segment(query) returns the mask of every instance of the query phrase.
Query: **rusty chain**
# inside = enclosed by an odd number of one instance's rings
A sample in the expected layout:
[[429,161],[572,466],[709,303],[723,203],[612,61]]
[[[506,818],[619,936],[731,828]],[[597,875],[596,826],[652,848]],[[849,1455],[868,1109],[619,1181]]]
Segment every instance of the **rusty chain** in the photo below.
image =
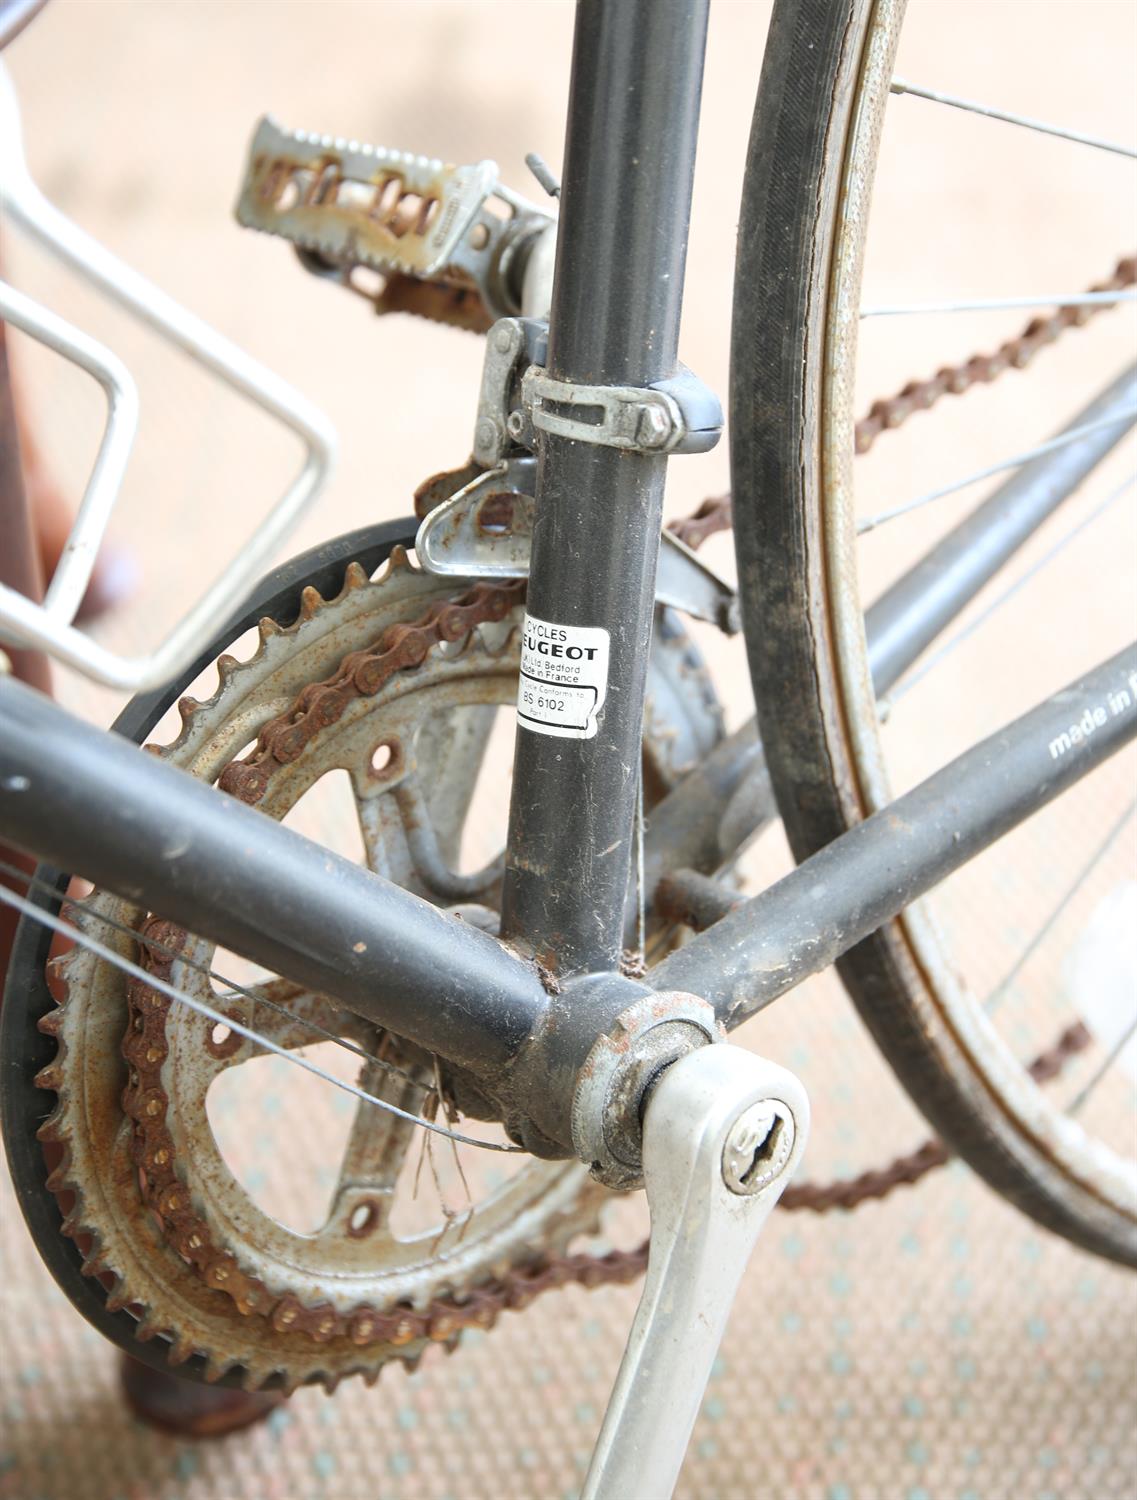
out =
[[[571,1283],[589,1287],[633,1281],[646,1267],[648,1246],[600,1255],[577,1253],[541,1257],[492,1279],[460,1297],[442,1295],[420,1310],[403,1304],[388,1312],[365,1303],[342,1314],[327,1302],[308,1307],[293,1295],[275,1296],[263,1282],[243,1270],[232,1253],[217,1247],[177,1173],[174,1142],[166,1122],[170,1099],[161,1085],[161,1070],[169,1049],[166,1028],[171,999],[137,980],[128,985],[129,1022],[122,1049],[129,1071],[122,1107],[134,1124],[132,1151],[143,1199],[156,1215],[171,1246],[209,1286],[228,1294],[242,1314],[265,1316],[280,1333],[304,1333],[317,1343],[346,1336],[360,1346],[383,1343],[396,1348],[429,1340],[450,1343],[466,1328],[489,1328],[503,1310],[522,1308],[543,1292]],[[420,666],[434,646],[461,641],[477,624],[503,620],[524,597],[524,579],[501,585],[480,585],[454,599],[434,604],[417,622],[390,626],[374,647],[347,655],[331,678],[305,687],[290,708],[263,728],[250,754],[224,768],[218,786],[252,806],[261,801],[276,770],[295,761],[318,732],[339,719],[354,699],[376,695],[395,673]],[[1064,306],[1048,317],[1032,319],[1021,333],[989,355],[977,355],[874,403],[855,427],[856,452],[865,454],[883,431],[897,429],[915,412],[1028,363],[1069,328],[1084,325],[1097,308]],[[788,1211],[848,1210],[916,1182],[951,1158],[947,1147],[934,1138],[884,1166],[843,1181],[789,1185],[780,1203]],[[143,932],[156,943],[143,949],[150,972],[167,979],[187,933],[174,924],[152,917]],[[671,527],[692,548],[731,524],[730,496],[705,501],[693,515]],[[1090,1040],[1085,1028],[1076,1023],[1029,1068],[1038,1083],[1054,1077]],[[1118,290],[1137,281],[1137,259],[1120,260],[1111,278],[1090,290]]]
[[[328,1302],[308,1306],[291,1294],[278,1296],[215,1244],[178,1174],[174,1141],[166,1121],[170,1100],[161,1083],[161,1069],[170,1049],[165,1027],[172,1002],[168,996],[133,978],[128,985],[129,1022],[122,1049],[130,1073],[122,1098],[124,1111],[134,1123],[132,1154],[144,1200],[156,1216],[171,1247],[211,1287],[228,1295],[242,1314],[264,1316],[279,1333],[303,1333],[318,1343],[347,1336],[357,1345],[386,1344],[396,1348],[431,1341],[450,1343],[465,1329],[491,1327],[503,1310],[523,1308],[543,1292],[572,1283],[588,1287],[627,1283],[643,1274],[649,1246],[597,1255],[581,1252],[541,1257],[498,1276],[460,1296],[438,1296],[423,1309],[401,1304],[389,1312],[365,1303],[341,1314]],[[416,623],[391,625],[373,647],[348,654],[329,678],[306,686],[288,709],[264,726],[246,759],[230,762],[218,780],[221,788],[253,806],[261,801],[276,770],[295,761],[318,732],[339,719],[354,699],[375,695],[397,672],[421,666],[432,647],[460,640],[478,624],[503,620],[524,597],[524,579],[501,585],[482,584],[454,599],[434,603]],[[780,1204],[789,1211],[848,1210],[918,1180],[950,1159],[948,1149],[933,1138],[911,1153],[850,1180],[790,1185]],[[188,933],[171,922],[152,917],[143,927],[144,961],[151,972],[167,981]],[[1068,1058],[1089,1044],[1088,1032],[1078,1023],[1032,1064],[1030,1072],[1040,1082],[1057,1075]]]
[[[854,430],[855,454],[865,455],[883,432],[896,430],[918,411],[926,411],[947,395],[961,395],[976,385],[992,383],[1008,369],[1024,370],[1042,349],[1054,343],[1066,330],[1082,326],[1110,304],[1063,305],[1050,315],[1032,318],[1017,336],[1004,342],[993,353],[978,353],[957,364],[943,367],[928,379],[909,381],[897,394],[874,401],[865,415],[856,422]],[[710,535],[732,527],[732,501],[729,493],[705,499],[691,515],[671,523],[668,529],[690,548],[697,549]],[[1110,277],[1087,288],[1092,293],[1124,290],[1137,283],[1137,257],[1129,256],[1120,259]]]
[[[951,1159],[952,1152],[934,1136],[910,1153],[898,1156],[883,1168],[872,1169],[852,1178],[820,1183],[790,1183],[776,1205],[783,1210],[823,1213],[833,1210],[851,1211],[867,1201],[884,1198],[900,1186],[913,1185]],[[650,1241],[646,1241],[631,1251],[617,1251],[601,1257],[577,1255],[549,1259],[540,1273],[525,1273],[534,1287],[532,1295],[570,1280],[589,1286],[628,1282],[646,1270]],[[1030,1076],[1040,1084],[1059,1076],[1067,1061],[1088,1046],[1092,1038],[1080,1021],[1065,1030],[1053,1046],[1037,1056],[1029,1066]],[[568,1273],[557,1268],[568,1266]]]

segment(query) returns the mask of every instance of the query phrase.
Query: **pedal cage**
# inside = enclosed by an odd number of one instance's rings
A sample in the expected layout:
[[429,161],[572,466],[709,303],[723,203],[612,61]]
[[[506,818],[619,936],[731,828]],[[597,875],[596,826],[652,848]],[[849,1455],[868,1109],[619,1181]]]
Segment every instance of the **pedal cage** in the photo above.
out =
[[[340,280],[372,301],[379,312],[405,311],[484,332],[496,318],[518,310],[518,294],[511,288],[509,267],[518,246],[550,225],[551,217],[498,182],[498,165],[490,159],[460,167],[424,156],[325,135],[286,130],[267,116],[256,127],[236,208],[238,223],[291,241],[307,270]],[[363,266],[383,278],[377,292],[352,273]]]

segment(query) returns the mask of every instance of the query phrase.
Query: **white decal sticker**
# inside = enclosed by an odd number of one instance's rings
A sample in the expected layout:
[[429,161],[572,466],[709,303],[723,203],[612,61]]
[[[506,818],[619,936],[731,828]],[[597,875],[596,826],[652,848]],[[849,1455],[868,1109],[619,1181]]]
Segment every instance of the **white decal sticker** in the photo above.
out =
[[1129,880],[1116,885],[1095,905],[1062,962],[1062,975],[1065,991],[1106,1058],[1132,1079],[1137,1081],[1137,1037],[1133,1029],[1133,998],[1137,990],[1137,945],[1133,941],[1137,928],[1137,882]]
[[607,688],[610,634],[602,628],[559,625],[527,615],[524,621],[518,706],[520,721],[528,730],[556,737],[586,739],[597,734],[597,715],[605,702]]

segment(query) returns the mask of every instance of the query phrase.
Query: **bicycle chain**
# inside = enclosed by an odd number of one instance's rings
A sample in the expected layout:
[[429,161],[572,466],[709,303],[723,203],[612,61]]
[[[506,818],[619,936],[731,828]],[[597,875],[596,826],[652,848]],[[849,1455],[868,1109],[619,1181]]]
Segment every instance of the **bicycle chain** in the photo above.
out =
[[[174,1151],[164,1120],[168,1099],[159,1084],[141,1087],[143,1069],[160,1068],[165,1055],[164,1025],[172,1000],[132,980],[130,1000],[134,1017],[123,1050],[136,1075],[124,1093],[124,1106],[136,1122],[135,1162],[144,1178],[144,1197],[161,1221],[172,1248],[194,1266],[207,1284],[229,1294],[242,1313],[269,1317],[277,1331],[306,1334],[318,1343],[346,1334],[357,1344],[385,1343],[399,1347],[427,1340],[448,1343],[470,1328],[490,1329],[504,1310],[522,1310],[543,1293],[574,1283],[588,1288],[633,1282],[647,1269],[649,1240],[630,1251],[615,1250],[599,1256],[581,1252],[539,1258],[529,1265],[514,1268],[461,1296],[438,1296],[422,1311],[404,1305],[387,1314],[366,1303],[341,1316],[328,1304],[307,1307],[291,1295],[275,1299],[262,1282],[242,1271],[231,1253],[211,1246],[206,1227],[188,1205],[188,1195],[174,1172]],[[913,1185],[952,1158],[946,1145],[932,1137],[915,1150],[848,1180],[788,1185],[778,1206],[788,1211],[852,1211],[865,1202],[882,1199],[901,1186]],[[1089,1045],[1090,1035],[1080,1022],[1071,1026],[1029,1066],[1030,1075],[1041,1084],[1059,1075],[1068,1060]],[[186,933],[157,918],[143,930],[169,948],[176,948]],[[148,948],[151,970],[168,981],[173,962],[169,953]]]
[[[388,626],[376,646],[347,654],[329,680],[305,686],[291,707],[261,729],[256,744],[244,761],[230,762],[217,782],[221,789],[254,807],[262,799],[275,768],[295,762],[318,732],[338,720],[355,698],[374,696],[397,672],[420,667],[434,646],[458,643],[478,625],[503,621],[513,607],[524,601],[526,579],[517,579],[501,585],[481,584],[453,599],[434,604],[417,623]],[[320,597],[305,590],[304,602],[310,610],[318,606]]]
[[[852,1211],[867,1201],[884,1198],[900,1186],[913,1185],[951,1159],[952,1152],[939,1140],[932,1136],[913,1152],[899,1156],[882,1169],[872,1169],[852,1178],[822,1183],[805,1182],[786,1186],[777,1206],[784,1210],[823,1213],[835,1210]],[[588,1286],[628,1282],[646,1270],[650,1241],[645,1241],[633,1251],[612,1252],[603,1257],[565,1256],[549,1261],[547,1275],[528,1273],[533,1295],[571,1279]],[[1065,1030],[1053,1046],[1037,1056],[1027,1069],[1034,1080],[1040,1084],[1058,1077],[1069,1059],[1089,1046],[1092,1037],[1080,1021]]]
[[[910,381],[893,396],[876,400],[854,427],[855,454],[862,455],[869,451],[883,432],[896,430],[918,411],[926,411],[947,395],[961,395],[978,384],[990,384],[1009,369],[1024,370],[1042,349],[1055,342],[1068,328],[1081,327],[1110,304],[1064,305],[1048,316],[1033,318],[1017,336],[1004,342],[992,354],[977,353],[961,363],[943,367],[928,379]],[[694,551],[711,535],[732,527],[732,498],[728,493],[704,500],[692,515],[669,524],[669,529]],[[1137,256],[1120,258],[1110,278],[1089,287],[1091,293],[1125,290],[1137,283]]]
[[[157,1216],[169,1243],[208,1285],[227,1294],[242,1313],[267,1317],[279,1332],[304,1333],[318,1343],[346,1335],[361,1346],[382,1342],[398,1347],[427,1340],[450,1343],[465,1329],[491,1327],[503,1310],[522,1308],[543,1292],[574,1282],[588,1287],[631,1282],[644,1271],[649,1246],[597,1255],[574,1253],[538,1258],[463,1294],[436,1297],[422,1310],[403,1305],[387,1313],[366,1302],[341,1315],[328,1303],[307,1306],[290,1294],[278,1298],[259,1279],[244,1272],[231,1252],[217,1248],[177,1172],[174,1142],[166,1122],[170,1099],[161,1084],[161,1068],[168,1054],[166,1024],[172,1000],[139,980],[128,984],[129,1024],[122,1048],[130,1073],[122,1098],[124,1111],[134,1122],[132,1154],[144,1200]],[[340,718],[352,700],[377,693],[395,673],[421,666],[432,646],[459,640],[478,624],[503,620],[524,597],[524,579],[501,585],[480,585],[455,599],[435,603],[416,623],[390,626],[374,647],[348,654],[328,680],[305,686],[289,709],[263,727],[249,756],[226,767],[218,782],[224,790],[253,806],[263,798],[275,769],[293,763],[316,734]],[[850,1209],[919,1179],[950,1158],[943,1144],[932,1139],[913,1153],[847,1181],[790,1185],[780,1202],[788,1210]],[[158,917],[144,924],[146,967],[158,977],[170,980],[176,953],[189,938],[185,930]],[[1030,1069],[1039,1081],[1054,1075],[1071,1055],[1086,1046],[1090,1038],[1081,1024],[1070,1028]]]
[[[308,1308],[292,1295],[276,1298],[260,1280],[242,1271],[233,1255],[214,1246],[205,1223],[194,1212],[176,1170],[173,1141],[165,1122],[170,1101],[159,1080],[168,1049],[165,1031],[171,999],[133,979],[128,987],[130,1021],[122,1050],[131,1072],[123,1097],[124,1112],[135,1121],[132,1152],[145,1202],[157,1215],[172,1246],[209,1285],[228,1294],[242,1313],[266,1315],[280,1332],[303,1332],[319,1343],[345,1334],[361,1345],[383,1342],[397,1347],[427,1340],[451,1343],[464,1329],[491,1327],[503,1310],[523,1308],[544,1292],[571,1283],[591,1287],[632,1282],[646,1269],[649,1244],[596,1256],[581,1252],[541,1258],[458,1296],[441,1296],[420,1310],[405,1305],[387,1314],[366,1303],[341,1315],[329,1303]],[[352,700],[376,694],[396,672],[419,667],[434,646],[458,641],[478,624],[503,620],[524,595],[524,579],[501,585],[480,585],[457,598],[434,606],[415,624],[390,626],[375,647],[349,654],[330,679],[304,688],[291,708],[263,728],[250,755],[225,767],[217,785],[253,807],[263,798],[274,770],[295,761],[316,734],[340,718]],[[896,430],[916,412],[1026,365],[1070,328],[1084,326],[1100,306],[1063,306],[1047,317],[1033,318],[1018,336],[921,381],[911,381],[892,397],[877,400],[855,425],[855,452],[864,455],[884,431]],[[948,1147],[933,1137],[912,1152],[847,1180],[789,1185],[779,1203],[786,1211],[848,1211],[920,1180],[950,1159]],[[730,494],[705,500],[692,515],[669,527],[692,549],[732,523]],[[1030,1075],[1039,1083],[1054,1077],[1091,1039],[1078,1022],[1030,1064]],[[1137,282],[1137,258],[1125,257],[1108,280],[1092,285],[1091,291],[1121,290]],[[175,952],[189,936],[174,924],[152,917],[143,931]],[[150,971],[168,980],[174,961],[170,953],[146,947]]]

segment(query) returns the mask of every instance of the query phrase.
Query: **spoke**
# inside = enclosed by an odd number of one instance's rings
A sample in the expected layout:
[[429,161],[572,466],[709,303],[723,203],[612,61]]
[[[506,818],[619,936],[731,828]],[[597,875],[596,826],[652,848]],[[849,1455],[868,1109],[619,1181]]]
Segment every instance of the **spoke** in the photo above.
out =
[[1072,1116],[1078,1113],[1120,1057],[1129,1043],[1137,1036],[1137,1015],[1135,1015],[1114,1044],[1101,1064],[1071,1102],[1067,1111]]
[[499,1152],[516,1153],[523,1147],[484,1141],[452,1130],[404,1110],[356,1085],[339,1078],[299,1054],[290,1052],[187,992],[182,991],[119,954],[78,927],[51,914],[0,885],[0,902],[75,942],[132,977],[217,1024],[222,1025],[337,1088],[424,1129],[457,1142]]
[[[278,1047],[289,1051],[311,1044],[315,1038],[305,1017],[289,1008],[298,1001],[311,999],[310,992],[287,981],[277,980],[226,992],[216,997],[217,1006],[224,1007],[226,1016],[235,1015],[241,1022]],[[235,1066],[257,1055],[256,1047],[242,1047],[238,1036],[226,1045],[225,1067]],[[232,1024],[227,1018],[226,1026],[232,1029]]]
[[1137,810],[1137,798],[1129,804],[1054,908],[1006,975],[984,1002],[984,1007],[989,1015],[994,1013],[1029,960],[1045,940],[1098,865],[1108,852]]
[[879,317],[922,315],[1039,307],[1092,307],[1137,302],[1137,291],[1127,290],[1041,294],[1036,295],[926,303],[889,305],[861,308],[860,319]]
[[899,77],[893,77],[890,87],[892,93],[908,95],[1032,130],[1036,132],[1064,139],[1097,149],[1131,158],[1137,158],[1137,150],[1118,143],[951,94],[926,88]]
[[1000,594],[966,626],[936,651],[915,671],[881,701],[880,710],[883,717],[922,680],[975,633],[1064,551],[1070,544],[1100,518],[1137,483],[1137,473],[1129,477],[1046,552],[1017,580]]
[[934,501],[967,488],[980,481],[1011,469],[1019,468],[1033,459],[1047,454],[1100,430],[1132,422],[1137,415],[1137,409],[1127,407],[1099,420],[1071,429],[1044,443],[976,471],[947,485],[929,492],[890,510],[882,512],[858,522],[856,529],[858,535],[863,535],[887,522],[908,514]]
[[[220,979],[221,983],[228,985],[228,989],[217,994],[218,1003],[237,1004],[244,1000],[251,1002],[254,1009],[261,1007],[277,1011],[284,1011],[289,1003],[300,996],[306,996],[312,993],[305,987],[290,981],[275,977],[236,987],[232,981]],[[188,957],[184,953],[180,955],[183,961]],[[292,1012],[282,1018],[287,1020]],[[206,970],[203,964],[199,972]],[[208,970],[212,977],[215,971]]]

